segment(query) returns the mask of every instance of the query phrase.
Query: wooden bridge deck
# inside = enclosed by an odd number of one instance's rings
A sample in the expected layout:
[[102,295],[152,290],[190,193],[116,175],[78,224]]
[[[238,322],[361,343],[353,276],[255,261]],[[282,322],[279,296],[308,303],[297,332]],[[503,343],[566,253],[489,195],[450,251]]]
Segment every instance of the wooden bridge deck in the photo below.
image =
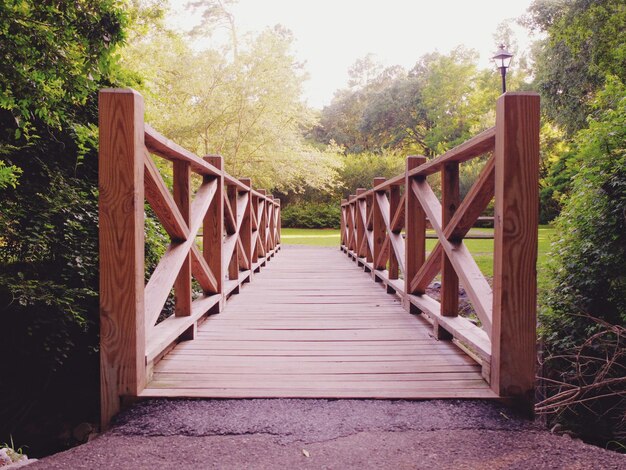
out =
[[256,276],[253,283],[244,285],[240,293],[229,301],[224,312],[211,317],[199,327],[196,340],[181,343],[155,366],[153,376],[141,397],[196,397],[229,398],[275,397],[362,398],[497,398],[482,378],[479,365],[452,343],[437,340],[429,335],[430,328],[424,320],[405,311],[396,296],[388,294],[336,249],[288,247],[269,262],[269,267]]

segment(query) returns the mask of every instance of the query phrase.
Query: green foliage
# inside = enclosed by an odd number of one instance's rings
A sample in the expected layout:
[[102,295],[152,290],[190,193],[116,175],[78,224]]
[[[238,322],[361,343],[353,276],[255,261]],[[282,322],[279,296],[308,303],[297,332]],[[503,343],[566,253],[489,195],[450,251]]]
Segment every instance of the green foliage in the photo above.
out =
[[[573,155],[567,163],[578,170],[573,176],[571,193],[556,224],[558,236],[553,247],[550,268],[551,288],[545,296],[541,313],[541,333],[549,354],[556,357],[573,352],[600,330],[601,324],[595,318],[610,325],[626,325],[626,220],[624,216],[626,212],[626,88],[617,78],[609,78],[607,85],[593,103],[595,117],[589,120],[588,128],[577,133]],[[560,417],[584,434],[601,433],[603,438],[610,439],[616,430],[626,408],[626,402],[616,403],[614,397],[594,402],[592,406],[580,405]],[[576,383],[578,365],[567,362],[551,364],[550,376],[558,375],[561,381]],[[584,354],[604,360],[605,351],[603,347],[586,347]],[[626,364],[622,362],[613,373],[623,376]]]
[[[448,54],[433,53],[422,56],[411,71],[407,72],[399,66],[383,69],[372,62],[369,56],[357,62],[351,70],[350,88],[338,91],[330,105],[323,109],[319,125],[313,133],[317,140],[324,143],[334,142],[343,147],[350,153],[396,151],[412,154],[435,156],[460,143],[479,131],[493,125],[495,101],[499,93],[499,78],[494,70],[479,71],[477,65],[478,53],[459,47]],[[510,85],[515,89],[523,88],[524,69],[510,76]]]
[[59,2],[19,1],[12,0],[0,3],[0,41],[3,45],[3,56],[0,62],[0,108],[9,111],[15,120],[17,139],[23,134],[30,136],[37,120],[50,127],[60,128],[67,122],[78,120],[94,86],[110,73],[114,65],[114,58],[111,53],[116,43],[123,39],[123,30],[126,24],[126,17],[120,13],[121,2],[117,0]]
[[530,13],[526,23],[531,27],[547,33],[549,37],[536,45],[534,53],[535,67],[535,83],[542,96],[543,107],[550,119],[560,125],[571,135],[586,126],[587,116],[592,112],[591,105],[595,92],[603,88],[606,74],[611,74],[621,77],[626,77],[626,43],[623,38],[626,27],[626,6],[622,0],[574,0],[570,1],[556,0],[536,0],[529,9]]
[[300,202],[302,203],[291,204],[281,209],[281,216],[282,226],[289,228],[332,228],[336,229],[340,227],[341,210],[338,203],[314,203]]
[[11,186],[14,190],[18,184],[19,176],[22,172],[22,170],[14,165],[8,166],[4,161],[0,160],[0,190],[5,189]]
[[[49,428],[89,420],[97,422],[98,372],[98,211],[97,170],[98,140],[97,91],[115,85],[115,80],[123,76],[117,64],[117,46],[123,42],[129,22],[123,7],[129,4],[134,15],[142,9],[136,2],[80,0],[76,2],[11,1],[0,4],[0,40],[3,46],[3,60],[0,65],[0,173],[5,184],[0,184],[0,316],[0,356],[10,359],[11,378],[0,382],[0,438],[12,433],[21,440],[33,441],[47,435],[53,440],[62,430]],[[59,450],[56,442],[33,444],[36,452]],[[154,262],[154,246],[152,242],[148,248],[148,262]],[[24,437],[25,428],[39,435]]]
[[402,154],[394,152],[391,152],[380,155],[371,153],[349,154],[342,159],[342,165],[338,170],[338,178],[341,185],[337,190],[342,192],[339,196],[346,198],[351,194],[355,194],[357,188],[371,188],[374,177],[382,177],[389,178],[399,175],[405,168],[405,158]]

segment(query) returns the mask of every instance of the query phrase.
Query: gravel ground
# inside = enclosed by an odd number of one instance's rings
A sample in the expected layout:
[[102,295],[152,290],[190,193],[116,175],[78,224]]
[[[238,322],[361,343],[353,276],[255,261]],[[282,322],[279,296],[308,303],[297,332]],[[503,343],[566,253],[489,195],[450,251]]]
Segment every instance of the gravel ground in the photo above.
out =
[[603,450],[564,436],[558,436],[541,429],[538,425],[515,415],[511,410],[492,402],[466,401],[287,400],[151,400],[137,405],[120,416],[112,430],[84,445],[30,464],[28,470],[47,469],[255,469],[300,468],[451,469],[626,469],[626,456]]

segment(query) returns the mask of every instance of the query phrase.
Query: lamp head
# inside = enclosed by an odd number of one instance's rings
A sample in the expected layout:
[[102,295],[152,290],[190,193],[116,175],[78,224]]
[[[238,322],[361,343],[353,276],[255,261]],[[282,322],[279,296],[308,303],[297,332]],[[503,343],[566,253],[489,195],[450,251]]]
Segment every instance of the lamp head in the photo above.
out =
[[498,69],[506,69],[509,67],[511,60],[514,55],[507,51],[505,45],[501,44],[496,54],[492,57]]

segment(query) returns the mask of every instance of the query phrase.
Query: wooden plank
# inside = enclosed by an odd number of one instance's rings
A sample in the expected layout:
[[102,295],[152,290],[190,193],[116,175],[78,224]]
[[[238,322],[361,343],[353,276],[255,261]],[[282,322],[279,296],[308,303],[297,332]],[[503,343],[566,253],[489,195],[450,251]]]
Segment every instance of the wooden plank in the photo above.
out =
[[192,273],[202,288],[205,294],[213,294],[218,293],[218,282],[204,258],[195,244],[191,246],[192,266]]
[[193,171],[202,175],[209,176],[217,176],[221,174],[220,169],[212,165],[210,161],[203,160],[196,155],[163,136],[155,130],[149,125],[145,123],[145,144],[149,151],[171,161],[183,161],[189,163]]
[[527,410],[531,410],[534,397],[536,341],[536,277],[538,206],[538,197],[540,102],[538,94],[512,94],[507,93],[498,98],[496,114],[495,189],[494,307],[493,342],[493,357],[491,371],[491,387],[498,395],[518,398]]
[[495,397],[481,376],[480,366],[452,343],[440,342],[428,335],[424,318],[406,314],[396,297],[374,288],[367,275],[333,250],[314,248],[288,249],[273,262],[273,268],[255,277],[255,281],[230,300],[224,313],[210,318],[199,327],[196,341],[180,344],[154,367],[153,385],[149,392],[156,396],[241,397],[260,396],[273,397],[295,396],[312,397],[406,397]]
[[145,194],[146,199],[157,216],[163,227],[171,238],[176,241],[181,241],[186,240],[189,235],[189,231],[188,226],[161,176],[156,164],[146,150],[144,154],[144,172]]
[[144,109],[142,96],[131,90],[107,89],[99,92],[99,222],[100,298],[100,350],[101,418],[102,428],[106,430],[111,418],[120,410],[120,397],[124,395],[137,395],[144,389],[146,380],[145,358],[144,281]]
[[496,132],[495,127],[492,127],[438,157],[428,161],[407,173],[408,176],[426,176],[440,171],[443,165],[451,162],[461,163],[490,151],[494,149],[495,138]]

